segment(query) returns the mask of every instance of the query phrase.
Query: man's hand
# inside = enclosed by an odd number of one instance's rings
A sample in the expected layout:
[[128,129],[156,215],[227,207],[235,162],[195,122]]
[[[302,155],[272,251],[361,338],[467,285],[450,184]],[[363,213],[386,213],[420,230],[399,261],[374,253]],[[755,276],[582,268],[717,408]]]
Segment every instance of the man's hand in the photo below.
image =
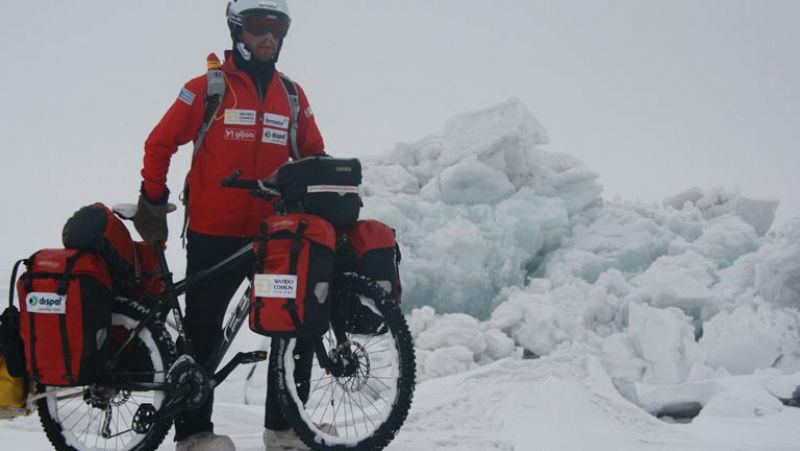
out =
[[154,244],[159,241],[164,245],[168,237],[168,230],[166,218],[168,211],[168,206],[167,201],[169,193],[167,190],[162,197],[156,201],[151,200],[142,190],[139,199],[136,213],[133,219],[134,225],[137,230],[145,242],[149,244]]

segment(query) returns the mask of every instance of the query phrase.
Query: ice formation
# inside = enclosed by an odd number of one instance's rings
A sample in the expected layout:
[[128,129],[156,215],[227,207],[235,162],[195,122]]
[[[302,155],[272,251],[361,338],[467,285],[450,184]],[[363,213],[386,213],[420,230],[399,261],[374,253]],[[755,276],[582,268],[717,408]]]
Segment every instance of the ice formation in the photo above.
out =
[[720,187],[705,191],[695,187],[665,199],[663,204],[678,210],[685,208],[696,208],[700,210],[704,218],[708,219],[731,213],[751,225],[759,236],[764,236],[770,228],[775,217],[779,202],[774,200],[756,199],[747,198],[738,192],[728,192]]
[[750,198],[715,187],[706,191],[694,188],[665,200],[663,206],[604,201],[597,175],[575,158],[543,149],[549,138],[539,122],[518,101],[512,100],[493,108],[455,117],[441,133],[412,144],[401,144],[388,154],[365,161],[365,216],[379,218],[396,228],[403,255],[404,303],[418,347],[421,379],[461,372],[503,357],[555,355],[577,345],[598,358],[614,380],[651,384],[675,384],[773,367],[789,372],[800,368],[800,221],[788,224],[783,231],[769,233],[778,202]]
[[405,297],[408,308],[432,304],[441,312],[460,312],[486,318],[495,304],[494,300],[505,286],[523,286],[527,275],[538,267],[543,256],[558,248],[570,229],[570,217],[601,201],[601,189],[595,174],[574,158],[540,149],[548,141],[544,129],[519,101],[512,100],[497,107],[453,118],[441,135],[429,137],[417,143],[400,145],[385,157],[365,161],[365,215],[382,219],[397,229],[404,257],[403,265]]

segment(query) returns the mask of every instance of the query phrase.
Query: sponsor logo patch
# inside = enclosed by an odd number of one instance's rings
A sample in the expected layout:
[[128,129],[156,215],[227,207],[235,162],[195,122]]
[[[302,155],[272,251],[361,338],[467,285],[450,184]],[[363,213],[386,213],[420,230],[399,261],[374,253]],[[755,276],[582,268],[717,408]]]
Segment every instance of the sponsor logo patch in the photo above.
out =
[[188,105],[192,105],[196,97],[196,95],[187,89],[186,88],[182,88],[179,94],[178,99]]
[[224,125],[256,125],[256,110],[251,110],[226,109],[224,115]]
[[268,128],[265,128],[263,131],[262,142],[266,143],[282,145],[286,145],[288,141],[288,132],[284,130],[280,130]]
[[37,262],[39,266],[53,269],[57,269],[61,267],[61,263],[53,261],[45,260],[41,260]]
[[250,129],[228,128],[224,128],[224,139],[228,140],[241,141],[248,141],[252,142],[256,141],[256,131]]
[[49,314],[66,314],[66,296],[59,295],[55,293],[35,292],[31,292],[26,297],[26,301],[27,311],[32,313]]
[[263,274],[256,274],[254,277],[255,295],[259,297],[284,298],[297,298],[297,275]]
[[308,118],[312,117],[314,114],[312,109],[310,106],[306,108],[304,112],[305,116]]
[[288,129],[290,124],[290,119],[288,116],[284,116],[270,113],[265,113],[263,119],[263,125],[268,126],[284,129]]

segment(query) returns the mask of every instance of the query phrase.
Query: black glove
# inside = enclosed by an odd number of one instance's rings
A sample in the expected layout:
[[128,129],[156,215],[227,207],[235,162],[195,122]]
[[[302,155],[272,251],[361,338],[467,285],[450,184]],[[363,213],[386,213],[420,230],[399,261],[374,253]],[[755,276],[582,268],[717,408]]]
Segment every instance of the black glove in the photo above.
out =
[[138,202],[137,210],[133,219],[134,225],[144,241],[150,244],[154,244],[159,241],[164,245],[168,237],[168,230],[166,218],[168,211],[168,206],[167,201],[169,194],[169,190],[166,190],[163,196],[159,199],[154,201],[147,196],[142,189]]

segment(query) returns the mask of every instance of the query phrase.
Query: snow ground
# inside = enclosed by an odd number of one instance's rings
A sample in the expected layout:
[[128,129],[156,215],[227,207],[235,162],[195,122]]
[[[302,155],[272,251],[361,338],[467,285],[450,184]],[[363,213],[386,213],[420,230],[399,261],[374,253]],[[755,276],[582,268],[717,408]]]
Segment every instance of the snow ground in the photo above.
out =
[[[796,426],[800,420],[800,409],[783,407],[763,388],[772,384],[787,387],[800,383],[800,377],[774,374],[747,377],[737,376],[716,381],[713,388],[705,391],[713,411],[702,414],[690,424],[672,424],[658,419],[621,397],[598,360],[578,353],[561,355],[537,360],[504,359],[474,370],[421,383],[417,388],[414,405],[404,428],[387,451],[413,451],[458,449],[462,451],[606,450],[610,451],[691,450],[705,451],[756,450],[767,451],[796,450],[800,432]],[[216,406],[214,419],[218,430],[232,436],[239,451],[262,450],[261,438],[262,406],[220,402]],[[37,417],[32,416],[2,423],[0,428],[6,449],[47,450],[49,445],[39,427]],[[161,449],[172,449],[172,442],[165,442]]]
[[[458,449],[463,450],[800,450],[800,409],[785,407],[776,398],[789,396],[800,379],[800,218],[774,228],[776,203],[720,188],[690,189],[655,205],[604,199],[597,175],[573,157],[544,150],[548,134],[524,106],[513,100],[499,106],[453,118],[441,134],[399,146],[383,157],[365,160],[364,217],[379,218],[396,228],[403,255],[404,306],[416,346],[419,382],[409,420],[388,450]],[[218,389],[215,415],[218,431],[232,435],[239,450],[261,449],[265,370],[261,364],[248,379],[250,367],[240,368]],[[0,422],[0,436],[13,449],[48,449],[36,417]],[[653,414],[663,408],[688,401],[704,406],[695,420],[686,424],[658,420]],[[234,350],[265,349],[266,341],[244,329],[234,344]]]

